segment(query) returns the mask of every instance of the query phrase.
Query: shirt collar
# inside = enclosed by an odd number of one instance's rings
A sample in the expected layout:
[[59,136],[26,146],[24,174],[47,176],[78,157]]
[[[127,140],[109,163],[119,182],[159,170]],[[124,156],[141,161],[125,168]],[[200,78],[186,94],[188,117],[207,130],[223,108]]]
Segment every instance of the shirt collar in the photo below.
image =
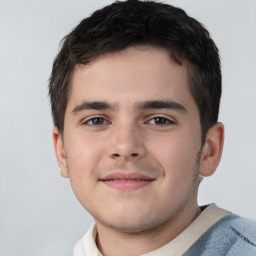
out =
[[[182,255],[208,230],[218,221],[230,213],[227,211],[218,207],[214,204],[209,204],[211,205],[205,207],[201,207],[202,211],[200,215],[184,230],[176,237],[168,243],[158,249],[148,253],[141,255],[142,256],[169,256]],[[82,239],[78,241],[74,247],[73,255],[76,256],[103,256],[98,249],[96,243],[97,231],[94,223],[89,229]]]

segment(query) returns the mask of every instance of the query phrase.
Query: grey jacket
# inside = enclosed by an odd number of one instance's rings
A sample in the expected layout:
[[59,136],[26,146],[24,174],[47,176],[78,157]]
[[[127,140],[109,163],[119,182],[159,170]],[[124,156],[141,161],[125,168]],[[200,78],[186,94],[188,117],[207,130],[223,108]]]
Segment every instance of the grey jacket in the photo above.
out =
[[256,222],[240,217],[234,214],[230,214],[219,221],[214,225],[202,236],[201,236],[185,254],[182,255],[186,256],[222,256],[256,256]]

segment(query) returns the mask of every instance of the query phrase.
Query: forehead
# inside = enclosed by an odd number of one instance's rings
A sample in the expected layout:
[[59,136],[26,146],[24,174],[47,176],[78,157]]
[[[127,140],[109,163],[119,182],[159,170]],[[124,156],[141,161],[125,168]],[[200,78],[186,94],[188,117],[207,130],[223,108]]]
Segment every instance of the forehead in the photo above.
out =
[[122,103],[124,102],[142,99],[146,100],[159,99],[164,99],[164,98],[183,102],[189,99],[193,101],[188,89],[188,76],[185,64],[180,65],[171,60],[168,50],[160,48],[145,46],[137,46],[128,48],[119,52],[111,53],[101,56],[87,65],[82,65],[76,66],[72,80],[72,87],[69,100],[68,105],[80,102],[84,100],[105,100]]

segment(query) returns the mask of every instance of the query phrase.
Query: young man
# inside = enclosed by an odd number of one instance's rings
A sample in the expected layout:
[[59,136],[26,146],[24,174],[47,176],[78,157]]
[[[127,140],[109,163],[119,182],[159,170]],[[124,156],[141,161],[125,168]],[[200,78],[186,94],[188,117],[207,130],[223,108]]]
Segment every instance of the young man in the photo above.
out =
[[222,124],[217,122],[221,92],[221,75],[218,51],[208,32],[199,22],[188,16],[183,10],[164,4],[148,1],[131,1],[118,2],[99,10],[83,21],[64,39],[62,47],[54,62],[49,87],[54,124],[53,137],[57,160],[63,177],[70,178],[72,187],[79,201],[94,218],[95,223],[82,239],[74,247],[74,256],[95,255],[113,256],[158,255],[256,255],[256,225],[214,205],[199,207],[197,201],[198,186],[201,177],[212,175],[220,161],[223,146],[224,128]]

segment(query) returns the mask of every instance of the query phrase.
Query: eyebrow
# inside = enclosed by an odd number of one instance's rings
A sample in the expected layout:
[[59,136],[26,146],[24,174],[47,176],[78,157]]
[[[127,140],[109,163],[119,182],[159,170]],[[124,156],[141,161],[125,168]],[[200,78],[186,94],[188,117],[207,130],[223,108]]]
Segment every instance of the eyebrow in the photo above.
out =
[[[174,101],[169,100],[165,101],[159,100],[149,100],[151,101],[139,102],[135,105],[138,110],[157,109],[169,109],[176,110],[182,112],[187,112],[186,108],[182,105]],[[111,104],[107,102],[103,101],[91,101],[93,102],[87,101],[85,101],[80,104],[74,107],[72,111],[72,114],[76,114],[84,110],[105,110],[109,109],[111,110],[115,110],[118,108],[116,104]]]
[[174,101],[170,100],[165,101],[157,100],[153,100],[151,101],[139,102],[137,105],[137,107],[139,110],[144,109],[169,109],[176,110],[182,112],[187,112],[186,108],[182,105]]
[[94,101],[90,102],[88,101],[84,101],[84,102],[74,107],[72,111],[72,114],[76,114],[84,110],[92,110],[90,109],[97,110],[115,109],[116,109],[116,105],[112,105],[104,101]]

